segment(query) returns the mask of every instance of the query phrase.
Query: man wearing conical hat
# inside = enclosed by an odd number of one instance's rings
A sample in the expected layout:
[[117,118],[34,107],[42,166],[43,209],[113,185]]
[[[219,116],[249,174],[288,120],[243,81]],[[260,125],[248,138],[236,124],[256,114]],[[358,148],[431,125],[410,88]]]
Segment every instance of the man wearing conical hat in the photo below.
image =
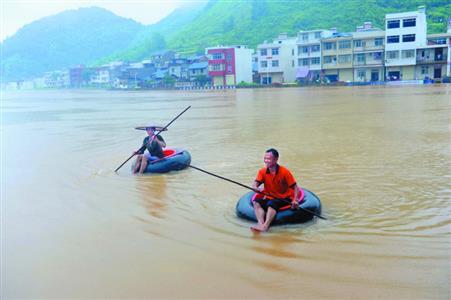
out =
[[[155,135],[156,128],[152,126],[148,127],[145,127],[148,136],[144,138],[142,147],[136,152],[137,156],[133,171],[134,174],[138,173],[143,174],[147,167],[149,161],[153,161],[164,157],[163,150],[162,148],[166,147],[166,144],[163,138],[159,134]],[[147,149],[147,152],[144,151]]]

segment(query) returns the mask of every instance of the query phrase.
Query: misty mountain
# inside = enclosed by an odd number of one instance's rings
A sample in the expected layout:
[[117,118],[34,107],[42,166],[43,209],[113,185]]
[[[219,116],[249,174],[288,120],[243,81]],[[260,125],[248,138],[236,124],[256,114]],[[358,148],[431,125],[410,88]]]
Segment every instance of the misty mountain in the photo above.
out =
[[126,48],[132,41],[137,33],[144,29],[143,25],[130,19],[120,17],[105,9],[94,7],[67,11],[35,21],[21,28],[15,35],[4,40],[2,44],[3,52],[2,69],[5,79],[15,79],[28,78],[42,74],[46,71],[62,69],[81,64],[87,64],[112,53]]

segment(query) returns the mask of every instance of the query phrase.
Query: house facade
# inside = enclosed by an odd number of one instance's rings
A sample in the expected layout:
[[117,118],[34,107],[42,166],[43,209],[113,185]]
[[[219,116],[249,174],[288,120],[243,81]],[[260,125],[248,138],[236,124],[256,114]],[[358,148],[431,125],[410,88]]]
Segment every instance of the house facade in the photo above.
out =
[[322,64],[321,47],[321,39],[331,37],[333,32],[329,30],[312,30],[310,31],[300,31],[297,36],[297,51],[296,66],[297,64],[296,73],[296,80],[313,80],[318,79],[321,75]]
[[332,37],[322,39],[322,55],[323,67],[322,65],[323,74],[330,82],[341,81],[353,81],[353,64],[352,60],[353,52],[353,48],[352,43],[353,39],[351,33],[334,33]]
[[384,80],[384,50],[385,32],[382,30],[377,28],[373,28],[371,22],[365,22],[363,26],[357,27],[356,31],[352,33],[353,39],[353,82],[376,82]]
[[425,8],[421,6],[418,11],[398,13],[386,14],[385,21],[385,56],[386,80],[392,81],[399,80],[415,80],[415,70],[417,49],[426,46],[426,40],[427,28]]
[[217,87],[223,87],[234,86],[241,82],[252,83],[252,54],[253,50],[241,45],[238,46],[222,46],[206,48],[206,54],[208,57],[208,74],[211,78],[211,85]]
[[258,72],[261,84],[277,84],[290,83],[296,81],[296,44],[297,38],[288,38],[287,34],[280,34],[277,39],[271,42],[265,42],[257,46],[258,62]]

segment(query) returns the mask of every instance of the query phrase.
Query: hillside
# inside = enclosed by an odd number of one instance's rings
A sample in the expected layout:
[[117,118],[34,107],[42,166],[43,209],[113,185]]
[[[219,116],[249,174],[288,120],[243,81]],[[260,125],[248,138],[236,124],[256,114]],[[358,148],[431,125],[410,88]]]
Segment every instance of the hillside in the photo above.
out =
[[205,3],[201,3],[195,2],[177,9],[157,23],[147,26],[137,34],[128,47],[111,55],[104,57],[95,63],[97,65],[116,60],[136,61],[148,58],[149,53],[166,48],[166,40],[176,34],[180,28],[182,28],[197,18],[199,14],[205,6]]
[[293,36],[300,30],[337,27],[338,31],[353,31],[357,25],[361,25],[366,21],[371,21],[377,27],[384,28],[384,17],[386,13],[410,11],[417,10],[418,6],[425,5],[428,19],[428,32],[433,33],[446,32],[446,22],[451,10],[451,2],[444,0],[429,0],[425,1],[411,0],[369,0],[365,1],[347,0],[331,0],[277,1],[263,0],[239,1],[214,0],[210,2],[195,20],[183,28],[175,35],[166,40],[168,48],[187,53],[198,51],[206,47],[221,44],[243,44],[253,47],[265,40],[273,38],[281,32],[286,32]]
[[66,11],[59,14],[41,19],[23,27],[13,36],[4,40],[2,44],[3,55],[2,60],[2,73],[5,80],[24,79],[41,75],[47,71],[70,67],[80,64],[88,64],[102,57],[126,48],[132,41],[137,33],[144,29],[143,25],[132,20],[120,17],[102,8],[92,7]]
[[340,31],[353,31],[357,25],[369,20],[377,27],[384,28],[384,17],[386,13],[395,12],[415,11],[421,4],[426,6],[429,33],[446,32],[446,19],[450,17],[451,3],[447,0],[316,0],[279,1],[265,0],[232,1],[228,0],[211,0],[206,4],[202,2],[194,2],[192,6],[180,8],[156,24],[145,26],[132,20],[120,17],[104,9],[94,7],[68,11],[36,21],[25,26],[14,35],[2,42],[2,74],[4,80],[26,79],[43,75],[47,71],[70,68],[79,64],[96,65],[115,60],[138,61],[149,57],[150,53],[166,48],[185,54],[202,53],[204,48],[220,44],[225,45],[244,44],[252,48],[265,40],[270,40],[283,31],[293,36],[300,30],[336,28]]

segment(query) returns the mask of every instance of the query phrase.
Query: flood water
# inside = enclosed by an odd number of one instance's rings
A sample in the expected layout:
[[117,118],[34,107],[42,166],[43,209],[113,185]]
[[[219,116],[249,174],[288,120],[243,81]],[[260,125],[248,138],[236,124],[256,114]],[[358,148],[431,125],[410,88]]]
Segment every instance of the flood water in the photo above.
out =
[[[2,192],[1,197],[2,221],[1,298],[191,298],[414,299],[450,299],[451,199],[451,85],[441,86],[301,88],[184,92],[164,91],[129,92],[111,91],[53,91],[5,93],[2,98]],[[235,201],[248,190],[192,169],[161,175],[131,176],[129,161],[117,174],[113,171],[140,146],[145,133],[132,128],[152,122],[164,125],[189,105],[190,109],[171,125],[163,135],[168,145],[186,148],[191,153],[193,165],[250,186],[262,164],[264,151],[272,146],[280,151],[280,163],[290,168],[300,184],[321,197],[325,220],[317,219],[307,224],[272,227],[268,233],[254,234],[249,229],[252,223],[236,218]]]

